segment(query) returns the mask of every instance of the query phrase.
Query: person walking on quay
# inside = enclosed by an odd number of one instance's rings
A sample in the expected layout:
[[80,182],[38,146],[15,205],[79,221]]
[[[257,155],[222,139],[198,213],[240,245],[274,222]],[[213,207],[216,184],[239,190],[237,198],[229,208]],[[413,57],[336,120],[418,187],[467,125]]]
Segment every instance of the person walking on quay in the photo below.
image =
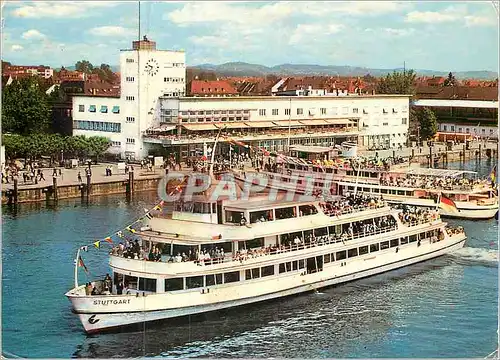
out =
[[57,170],[54,166],[53,173],[53,177],[57,177]]
[[80,171],[79,170],[77,175],[78,179],[78,183],[79,181],[81,184],[82,180],[82,179]]
[[41,169],[37,170],[39,171],[39,181],[40,181],[44,180],[45,182],[44,174],[42,170]]

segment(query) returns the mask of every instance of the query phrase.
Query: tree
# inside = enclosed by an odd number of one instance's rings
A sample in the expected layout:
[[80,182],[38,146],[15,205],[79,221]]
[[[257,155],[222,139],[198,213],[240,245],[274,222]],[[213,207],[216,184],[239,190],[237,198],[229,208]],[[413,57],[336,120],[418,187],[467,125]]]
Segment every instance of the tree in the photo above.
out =
[[30,77],[17,80],[5,87],[2,93],[2,123],[4,132],[10,132],[20,134],[42,133],[48,131],[51,123],[51,110],[47,95],[42,90],[36,77]]
[[389,73],[384,77],[380,79],[377,85],[377,93],[384,94],[405,94],[414,95],[415,91],[415,82],[416,74],[413,70],[409,70],[404,72],[397,72],[395,71],[391,74]]
[[447,80],[446,78],[443,84],[445,86],[456,86],[456,80],[451,71],[448,75],[448,76]]
[[85,60],[80,60],[82,61],[78,61],[75,65],[75,70],[81,72],[88,74],[92,73],[92,71],[94,68],[94,67],[89,61]]
[[437,118],[432,110],[426,107],[421,110],[417,112],[418,121],[420,126],[420,138],[423,140],[429,140],[435,135],[438,130]]

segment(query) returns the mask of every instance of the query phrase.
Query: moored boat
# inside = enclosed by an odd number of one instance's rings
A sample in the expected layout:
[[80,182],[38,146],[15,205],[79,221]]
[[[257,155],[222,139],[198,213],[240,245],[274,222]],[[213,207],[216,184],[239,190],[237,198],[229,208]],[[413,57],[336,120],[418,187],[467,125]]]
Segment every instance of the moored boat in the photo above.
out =
[[[83,263],[79,248],[75,263],[75,287],[66,293],[86,332],[95,332],[127,325],[201,313],[278,298],[358,279],[434,258],[463,247],[466,239],[463,229],[449,229],[434,210],[416,210],[407,212],[390,208],[384,201],[362,195],[332,198],[328,202],[312,198],[289,200],[281,193],[249,197],[229,176],[213,182],[210,187],[193,195],[187,187],[180,188],[172,213],[167,213],[158,205],[144,216],[139,229],[131,225],[119,232],[121,244],[113,247],[108,260],[113,275],[107,280],[97,280],[85,285],[78,285],[78,269]],[[106,241],[116,243],[115,239],[107,236]]]

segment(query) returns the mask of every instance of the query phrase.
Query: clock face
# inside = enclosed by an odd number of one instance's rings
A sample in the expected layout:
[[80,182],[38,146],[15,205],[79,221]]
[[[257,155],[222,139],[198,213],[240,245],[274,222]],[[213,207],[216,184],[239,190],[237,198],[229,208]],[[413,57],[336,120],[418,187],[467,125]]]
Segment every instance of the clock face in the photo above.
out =
[[149,59],[145,66],[145,71],[148,75],[153,76],[157,74],[159,70],[159,65],[157,61],[153,59]]

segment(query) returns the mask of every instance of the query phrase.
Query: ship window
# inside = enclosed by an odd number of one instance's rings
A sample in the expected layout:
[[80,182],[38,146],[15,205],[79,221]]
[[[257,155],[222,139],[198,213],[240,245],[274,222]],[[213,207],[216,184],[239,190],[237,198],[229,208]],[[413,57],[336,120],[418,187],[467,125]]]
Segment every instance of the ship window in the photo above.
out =
[[358,256],[358,250],[357,248],[353,248],[348,250],[348,256],[349,258]]
[[433,232],[432,231],[428,231],[426,234],[427,239],[428,238],[431,238],[433,236]]
[[408,237],[402,237],[400,240],[400,244],[403,245],[408,243]]
[[409,240],[410,244],[412,242],[416,242],[417,240],[417,236],[416,234],[414,235],[409,236]]
[[302,258],[302,260],[299,260],[298,263],[299,269],[301,269],[305,268],[305,262]]
[[214,286],[215,284],[215,278],[214,274],[210,274],[212,275],[206,275],[206,286]]
[[136,277],[125,275],[124,280],[124,284],[126,288],[128,286],[129,289],[132,289],[136,290],[137,288],[137,277]]
[[380,193],[381,192],[383,194],[387,194],[387,189],[381,189]]
[[340,251],[336,253],[336,259],[337,261],[340,260],[346,259],[347,255],[346,257],[346,251],[344,250],[342,251]]
[[271,221],[273,220],[273,211],[271,210],[266,210],[262,211],[250,212],[250,222],[253,223]]
[[227,283],[236,282],[240,280],[240,275],[239,271],[233,271],[235,272],[224,273],[224,283]]
[[289,272],[291,271],[291,262],[287,262],[285,265],[286,267],[286,271]]
[[284,263],[280,263],[279,266],[279,274],[283,273],[287,270],[285,270],[285,265]]
[[374,252],[379,251],[379,244],[377,243],[373,244],[371,244],[370,247],[370,253]]
[[226,216],[226,222],[231,223],[240,223],[243,216],[244,215],[243,212],[233,211],[227,211],[225,212]]
[[299,212],[301,216],[318,214],[317,213],[317,209],[312,205],[301,205],[303,206],[299,206]]
[[398,195],[405,195],[405,191],[401,190],[398,190],[397,194],[398,192]]
[[314,232],[315,236],[323,236],[328,235],[328,231],[326,227],[322,228],[314,229]]
[[156,292],[156,284],[157,280],[156,279],[144,278],[139,278],[139,290],[141,291],[145,291]]
[[330,263],[331,261],[331,255],[329,254],[325,254],[324,257],[324,261],[325,265],[326,263]]
[[390,240],[390,247],[395,247],[399,246],[399,239],[392,239],[394,240]]
[[196,276],[192,277],[186,277],[186,287],[187,289],[191,289],[196,288],[203,287],[203,276]]
[[293,261],[292,263],[292,267],[294,271],[298,270],[298,261]]
[[242,249],[247,249],[260,248],[264,246],[264,238],[255,238],[255,239],[244,241],[240,241],[238,245],[239,248]]
[[383,242],[381,242],[380,245],[380,249],[383,250],[389,248],[389,242],[387,241]]
[[173,278],[169,279],[165,279],[165,291],[170,291],[183,290],[183,278]]
[[260,268],[255,268],[251,269],[247,269],[245,272],[245,279],[248,280],[257,278],[261,277],[259,276],[259,272]]
[[275,209],[276,219],[284,219],[296,217],[296,208],[294,207],[289,207],[285,208]]
[[368,246],[361,246],[359,249],[359,255],[363,255],[368,253]]
[[221,284],[223,283],[222,274],[223,273],[218,273],[220,274],[215,274],[216,285],[217,284]]
[[274,275],[274,265],[270,265],[261,268],[261,276],[263,277],[270,276]]

